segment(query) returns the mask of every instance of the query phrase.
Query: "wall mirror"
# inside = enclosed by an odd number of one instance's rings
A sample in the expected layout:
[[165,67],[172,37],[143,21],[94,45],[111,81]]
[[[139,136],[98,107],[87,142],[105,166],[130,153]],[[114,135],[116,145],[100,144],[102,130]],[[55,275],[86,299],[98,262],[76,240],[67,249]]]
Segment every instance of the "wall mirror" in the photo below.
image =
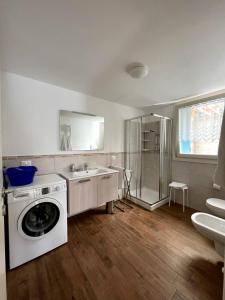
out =
[[64,151],[87,150],[91,151],[96,150],[104,150],[104,117],[88,114],[70,111],[60,110],[60,150]]

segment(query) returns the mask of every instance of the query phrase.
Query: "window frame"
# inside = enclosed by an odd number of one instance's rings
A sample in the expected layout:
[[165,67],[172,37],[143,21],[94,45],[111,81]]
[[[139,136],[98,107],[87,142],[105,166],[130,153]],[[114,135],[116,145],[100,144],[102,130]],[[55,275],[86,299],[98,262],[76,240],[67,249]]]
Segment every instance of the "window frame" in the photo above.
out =
[[216,162],[218,155],[206,155],[200,154],[202,155],[196,154],[182,154],[180,153],[179,140],[179,109],[182,108],[187,107],[192,105],[206,102],[211,101],[222,98],[225,98],[225,93],[223,93],[217,95],[199,98],[200,99],[190,101],[186,101],[180,104],[177,104],[175,110],[176,125],[175,142],[175,155],[177,159],[189,160],[196,161],[202,161],[200,162],[207,161]]

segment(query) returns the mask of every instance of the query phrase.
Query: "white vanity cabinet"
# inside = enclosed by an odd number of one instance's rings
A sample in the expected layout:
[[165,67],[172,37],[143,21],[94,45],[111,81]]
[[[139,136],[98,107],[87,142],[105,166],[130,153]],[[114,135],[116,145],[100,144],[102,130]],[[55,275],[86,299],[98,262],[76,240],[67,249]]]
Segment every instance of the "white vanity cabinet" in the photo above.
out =
[[107,202],[113,201],[114,200],[118,198],[118,175],[117,173],[115,174],[110,174],[102,175],[97,177],[97,194],[98,206],[100,206]]
[[89,209],[95,208],[100,206],[106,203],[117,199],[118,195],[118,172],[114,172],[110,173],[95,176],[91,176],[77,179],[69,177],[69,175],[63,174],[63,176],[67,179],[68,185],[68,212],[69,216],[75,215]]
[[91,178],[86,178],[82,179],[69,181],[68,198],[68,209],[69,215],[74,215],[86,210],[96,207],[97,199],[97,182],[96,177],[89,177]]

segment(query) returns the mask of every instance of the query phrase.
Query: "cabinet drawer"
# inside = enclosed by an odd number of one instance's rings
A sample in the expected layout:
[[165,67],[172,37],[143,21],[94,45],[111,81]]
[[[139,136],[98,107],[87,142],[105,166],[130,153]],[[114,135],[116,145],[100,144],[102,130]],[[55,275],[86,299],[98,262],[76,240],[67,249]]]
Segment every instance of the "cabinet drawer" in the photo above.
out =
[[100,206],[107,202],[114,200],[116,200],[118,197],[118,175],[116,172],[115,174],[111,174],[103,175],[98,177],[98,186],[97,190],[98,194],[98,206]]
[[85,178],[77,180],[70,181],[69,184],[69,198],[68,209],[69,215],[73,215],[97,206],[97,182],[95,177],[90,177],[92,178]]

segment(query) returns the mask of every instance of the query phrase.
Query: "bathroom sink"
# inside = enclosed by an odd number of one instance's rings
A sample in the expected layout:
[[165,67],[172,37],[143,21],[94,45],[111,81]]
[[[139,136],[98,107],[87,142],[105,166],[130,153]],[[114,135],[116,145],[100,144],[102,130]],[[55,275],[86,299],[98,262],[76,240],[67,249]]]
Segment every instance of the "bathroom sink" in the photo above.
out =
[[221,218],[205,213],[199,212],[198,212],[193,214],[192,213],[191,219],[193,224],[197,231],[198,231],[209,239],[213,241],[214,241],[215,248],[219,255],[220,254],[223,258],[224,256],[225,240],[225,220]]
[[84,171],[71,172],[74,176],[75,177],[80,177],[92,175],[101,174],[109,172],[107,169],[95,168],[90,168],[92,169],[82,170]]
[[94,175],[98,172],[98,168],[91,168],[93,169],[89,169],[80,171],[71,172],[71,173],[74,177],[78,177],[82,176],[82,177],[86,175]]
[[95,176],[100,175],[113,173],[117,173],[118,171],[112,169],[99,167],[95,167],[97,168],[89,168],[86,170],[71,172],[62,173],[61,175],[62,175],[67,179],[69,180],[82,178],[87,177]]

